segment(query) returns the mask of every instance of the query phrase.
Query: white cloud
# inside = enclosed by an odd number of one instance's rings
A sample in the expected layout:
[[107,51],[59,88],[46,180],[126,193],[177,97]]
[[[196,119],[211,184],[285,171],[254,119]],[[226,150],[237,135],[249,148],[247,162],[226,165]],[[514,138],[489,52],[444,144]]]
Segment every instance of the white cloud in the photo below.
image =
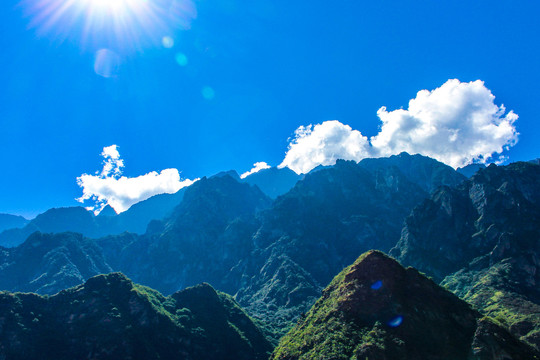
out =
[[363,136],[359,131],[353,129],[349,126],[343,124],[336,120],[332,120],[315,125],[301,126],[296,130],[294,139],[290,142],[288,151],[282,163],[278,166],[279,168],[288,167],[298,173],[305,173],[319,165],[331,165],[335,163],[337,159],[356,160],[369,156],[369,143],[367,137]]
[[259,172],[261,170],[270,168],[270,166],[265,162],[258,162],[254,164],[252,169],[251,170],[246,172],[239,176],[242,180],[252,174]]
[[463,83],[456,79],[448,81],[440,87],[432,91],[424,90],[418,92],[416,98],[410,101],[408,110],[401,109],[388,112],[384,106],[377,113],[382,122],[380,133],[371,138],[371,144],[378,155],[385,156],[401,152],[418,153],[435,158],[453,167],[466,166],[474,161],[485,162],[495,154],[501,154],[506,147],[514,145],[517,141],[518,134],[513,124],[519,117],[511,111],[505,115],[506,110],[503,105],[497,106],[494,102],[495,98],[482,81]]
[[144,175],[132,178],[121,176],[124,165],[119,153],[116,144],[103,149],[101,155],[104,159],[102,172],[98,172],[94,175],[84,174],[77,178],[77,184],[83,189],[83,195],[76,200],[82,203],[89,199],[95,203],[87,208],[98,213],[108,204],[118,213],[125,211],[132,205],[155,195],[163,193],[174,193],[186,186],[190,185],[197,180],[181,179],[177,169],[165,169],[160,172],[153,171]]
[[117,176],[121,175],[123,166],[124,168],[124,163],[120,156],[117,145],[112,145],[108,147],[104,147],[101,156],[104,158],[103,163],[103,168],[101,174],[102,177],[112,176]]
[[519,117],[512,111],[506,113],[505,107],[495,105],[493,93],[479,80],[465,84],[454,78],[433,91],[423,90],[418,92],[416,98],[410,100],[408,109],[388,110],[383,106],[376,112],[382,123],[379,133],[368,140],[359,132],[335,120],[312,126],[298,127],[284,160],[279,167],[287,166],[298,173],[306,173],[320,164],[325,165],[333,164],[337,158],[359,161],[366,157],[387,156],[405,151],[413,154],[417,153],[431,157],[454,167],[464,166],[473,162],[497,161],[502,158],[498,155],[518,141],[518,135],[514,123]]

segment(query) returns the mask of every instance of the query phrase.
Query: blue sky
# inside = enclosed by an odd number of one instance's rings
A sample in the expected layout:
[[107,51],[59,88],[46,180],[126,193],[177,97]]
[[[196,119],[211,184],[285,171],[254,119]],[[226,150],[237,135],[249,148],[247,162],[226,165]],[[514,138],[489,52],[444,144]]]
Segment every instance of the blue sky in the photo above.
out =
[[[537,109],[540,91],[539,3],[535,2],[485,1],[319,1],[301,2],[260,0],[249,4],[237,0],[193,1],[197,16],[184,6],[180,26],[157,17],[156,24],[127,24],[134,37],[117,36],[106,26],[93,29],[87,38],[82,37],[83,18],[62,18],[49,28],[31,25],[39,13],[30,7],[40,0],[28,0],[25,4],[0,3],[0,159],[3,171],[0,180],[0,212],[34,215],[54,206],[72,206],[82,194],[76,178],[102,170],[102,148],[116,144],[124,162],[123,173],[127,178],[174,167],[183,178],[193,179],[228,169],[246,171],[261,160],[275,167],[282,163],[296,128],[335,119],[370,138],[378,133],[381,122],[376,112],[384,105],[389,111],[405,108],[421,89],[434,90],[453,78],[466,83],[480,79],[495,97],[494,103],[520,115],[514,126],[520,134],[517,144],[504,153],[511,161],[539,158]],[[104,48],[114,54],[112,77],[103,77],[96,65],[97,52]],[[157,0],[156,6],[169,7],[172,0]]]

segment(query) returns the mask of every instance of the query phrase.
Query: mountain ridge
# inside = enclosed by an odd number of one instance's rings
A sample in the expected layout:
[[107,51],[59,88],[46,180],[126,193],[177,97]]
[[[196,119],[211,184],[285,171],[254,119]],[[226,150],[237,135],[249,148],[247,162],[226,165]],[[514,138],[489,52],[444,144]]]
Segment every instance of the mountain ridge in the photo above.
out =
[[390,253],[404,264],[413,266],[426,273],[460,296],[473,304],[480,310],[507,323],[512,332],[540,349],[540,291],[538,287],[540,280],[540,172],[540,166],[523,162],[501,167],[492,165],[480,171],[460,186],[454,189],[442,187],[427,200],[414,209],[406,221],[400,240]]
[[272,355],[271,360],[319,359],[323,358],[340,359],[462,359],[491,359],[495,358],[538,359],[540,354],[526,344],[520,342],[491,320],[483,317],[466,303],[412,268],[405,269],[393,259],[378,251],[370,251],[360,256],[354,263],[340,272],[324,290],[321,297],[310,310],[280,342]]

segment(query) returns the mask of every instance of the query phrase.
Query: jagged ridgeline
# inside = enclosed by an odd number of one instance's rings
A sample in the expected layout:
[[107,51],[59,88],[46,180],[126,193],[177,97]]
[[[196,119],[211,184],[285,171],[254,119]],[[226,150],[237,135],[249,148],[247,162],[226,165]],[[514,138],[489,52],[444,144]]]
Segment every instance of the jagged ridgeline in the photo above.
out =
[[428,359],[432,360],[469,359],[498,359],[531,360],[540,358],[536,350],[512,336],[509,332],[489,318],[484,317],[459,298],[441,287],[412,268],[404,268],[394,260],[377,251],[371,251],[362,255],[351,265],[338,274],[323,292],[322,296],[306,315],[302,316],[294,328],[282,339],[272,355],[271,360],[317,360],[322,359],[345,360]]
[[272,348],[259,329],[230,296],[214,290],[209,284],[198,285],[165,297],[155,290],[133,283],[121,273],[112,273],[91,278],[86,283],[49,297],[28,293],[16,293],[0,292],[0,359],[184,359],[188,360],[215,359],[266,360]]
[[[152,199],[152,205],[139,203],[140,225],[153,218],[150,209],[167,201],[167,216],[150,221],[144,234],[124,233],[95,239],[70,232],[50,234],[34,233],[19,246],[0,249],[0,289],[12,291],[30,291],[52,295],[63,289],[77,285],[98,274],[120,271],[136,282],[153,288],[165,295],[206,281],[218,290],[232,295],[261,326],[274,345],[290,329],[300,315],[308,311],[334,276],[371,248],[389,252],[404,264],[414,266],[509,329],[511,333],[538,348],[540,333],[539,259],[540,219],[540,166],[532,164],[520,164],[482,169],[468,180],[453,169],[432,159],[418,155],[401,154],[390,158],[366,159],[360,162],[338,161],[334,166],[315,169],[300,180],[287,192],[273,199],[245,179],[242,183],[234,171],[202,179],[186,189],[180,196]],[[85,211],[73,210],[53,211],[27,226],[60,229],[62,224],[80,225],[86,222],[69,221],[70,214],[88,215]],[[284,191],[294,180],[290,174],[267,170],[263,177],[269,189]],[[121,215],[104,214],[91,218],[94,225]]]
[[513,333],[540,349],[540,166],[523,162],[501,167],[493,165],[480,171],[469,180],[455,188],[441,187],[427,200],[417,207],[406,220],[401,239],[391,253],[405,265],[411,265],[432,276],[444,286],[485,313],[505,324]]
[[[451,168],[430,158],[405,153],[387,158],[365,160],[357,164],[352,161],[338,161],[335,166],[318,169],[307,175],[285,194],[272,201],[258,187],[239,182],[237,175],[228,173],[202,179],[185,190],[181,201],[165,219],[151,222],[145,235],[127,234],[90,239],[73,234],[33,235],[20,246],[0,251],[0,283],[3,289],[51,294],[102,272],[121,271],[137,282],[154,288],[166,295],[201,282],[208,282],[221,291],[232,294],[251,315],[263,321],[276,340],[285,333],[300,313],[308,310],[332,278],[360,254],[374,248],[388,251],[399,239],[403,221],[410,211],[434,189],[441,185],[455,186],[466,179]],[[280,176],[272,184],[283,184]],[[52,211],[45,219],[55,218]],[[275,173],[270,171],[263,175],[270,177]]]

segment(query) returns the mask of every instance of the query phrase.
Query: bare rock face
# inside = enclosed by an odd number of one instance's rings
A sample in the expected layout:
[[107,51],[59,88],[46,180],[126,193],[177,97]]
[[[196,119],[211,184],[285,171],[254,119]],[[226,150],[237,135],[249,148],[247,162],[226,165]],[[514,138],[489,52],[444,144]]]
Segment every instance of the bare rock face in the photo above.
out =
[[540,359],[540,354],[531,347],[515,338],[505,329],[471,308],[468,304],[441,287],[412,268],[404,268],[394,260],[377,251],[371,251],[361,256],[356,262],[342,271],[324,291],[322,296],[312,308],[282,340],[272,355],[271,359],[401,359]]

